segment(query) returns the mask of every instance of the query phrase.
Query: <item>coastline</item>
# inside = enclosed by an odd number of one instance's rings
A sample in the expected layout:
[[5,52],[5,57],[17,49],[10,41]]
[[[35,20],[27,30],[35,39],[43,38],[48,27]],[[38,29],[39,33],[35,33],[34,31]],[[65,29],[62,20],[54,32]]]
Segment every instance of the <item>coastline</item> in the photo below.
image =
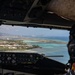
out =
[[38,38],[40,39],[36,38],[27,38],[23,39],[24,41],[25,42],[38,42],[49,43],[62,44],[67,44],[67,42],[65,41],[55,40],[49,39],[51,40],[46,39],[42,39]]
[[[15,40],[17,41],[13,40],[3,40],[5,41],[1,40],[0,41],[0,51],[20,51],[31,50],[35,49],[35,50],[39,48],[40,49],[44,47],[40,46],[42,44],[44,45],[45,48],[47,43],[47,45],[53,45],[53,47],[59,45],[64,45],[65,44],[66,46],[67,42],[65,41],[61,41],[55,40],[49,39],[51,40],[46,39],[48,40],[44,39],[42,39],[38,38],[40,39],[36,38],[24,38],[20,40]],[[48,47],[51,48],[51,47],[52,46]],[[4,48],[5,46],[6,48]],[[2,43],[1,44],[1,42],[2,42]],[[40,45],[39,44],[40,42]],[[2,47],[3,47],[3,48],[2,49]],[[7,48],[7,47],[8,47],[9,48]]]
[[0,40],[0,51],[22,51],[31,49],[40,48],[42,48],[40,46],[36,45],[30,45],[25,42],[24,42],[21,40]]

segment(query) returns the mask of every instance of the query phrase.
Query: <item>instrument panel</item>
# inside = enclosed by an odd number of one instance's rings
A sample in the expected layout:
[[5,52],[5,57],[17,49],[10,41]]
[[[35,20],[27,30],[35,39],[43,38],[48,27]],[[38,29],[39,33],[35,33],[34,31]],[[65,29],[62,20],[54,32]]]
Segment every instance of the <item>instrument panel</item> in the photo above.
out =
[[43,56],[39,54],[35,53],[16,53],[4,52],[0,52],[0,64],[11,65],[25,64],[35,64],[38,60],[43,58]]
[[31,53],[27,52],[29,53],[19,52],[0,52],[0,68],[5,69],[11,70],[18,71],[26,73],[36,74],[39,75],[39,74],[42,75],[44,74],[45,75],[49,74],[48,75],[50,74],[53,75],[53,73],[57,74],[58,73],[62,73],[60,74],[65,73],[64,68],[65,70],[65,65],[61,63],[54,60],[48,58],[41,54],[35,53]]

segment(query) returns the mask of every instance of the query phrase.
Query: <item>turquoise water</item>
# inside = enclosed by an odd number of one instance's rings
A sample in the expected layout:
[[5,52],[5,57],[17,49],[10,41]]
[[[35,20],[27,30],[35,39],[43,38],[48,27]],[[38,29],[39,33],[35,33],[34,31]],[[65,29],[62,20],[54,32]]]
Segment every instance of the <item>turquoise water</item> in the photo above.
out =
[[[51,56],[58,55],[62,55],[64,57],[49,57],[47,58],[54,59],[55,60],[66,64],[68,62],[69,58],[67,48],[67,44],[63,44],[49,43],[40,42],[36,41],[28,40],[23,42],[27,42],[25,43],[33,45],[38,45],[43,48],[39,49],[34,49],[32,50],[42,54],[45,54],[45,56]],[[60,41],[64,42],[62,41],[68,42],[68,38],[66,37],[60,38],[62,37],[58,38],[60,37],[56,38],[54,37],[53,39],[48,37],[43,37],[45,38],[42,37],[38,39],[52,40]]]

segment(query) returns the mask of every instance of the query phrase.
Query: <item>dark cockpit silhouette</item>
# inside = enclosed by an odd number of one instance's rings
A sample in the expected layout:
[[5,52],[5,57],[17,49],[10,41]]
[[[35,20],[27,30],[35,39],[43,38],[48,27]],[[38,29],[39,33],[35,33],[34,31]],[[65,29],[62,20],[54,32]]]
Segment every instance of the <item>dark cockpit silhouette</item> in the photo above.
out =
[[[75,34],[75,9],[74,11],[75,7],[75,1],[73,0],[0,0],[0,24],[16,26],[20,26],[33,27],[35,28],[36,27],[53,29],[58,29],[69,30],[70,32],[70,36],[69,40],[70,42],[68,44],[68,50],[70,57],[69,64],[70,62],[71,67],[69,67],[71,73],[71,71],[73,66],[71,65],[75,63],[75,46],[74,48],[75,44],[75,38],[74,40]],[[42,56],[43,55],[35,54],[30,54],[10,53],[0,52],[0,63],[4,69],[5,68],[14,69],[14,66],[16,70],[20,70],[24,72],[25,71],[30,72],[37,73],[41,72],[39,73],[46,72],[46,73],[53,72],[58,73],[58,71],[63,72],[64,72],[65,68],[64,69],[65,65],[60,63],[53,60],[51,60]],[[54,66],[49,65],[51,64],[54,63]],[[12,63],[12,65],[8,66],[8,64],[9,64]],[[43,65],[42,63],[43,61]],[[39,66],[38,64],[39,62]],[[13,64],[14,62],[14,65]]]

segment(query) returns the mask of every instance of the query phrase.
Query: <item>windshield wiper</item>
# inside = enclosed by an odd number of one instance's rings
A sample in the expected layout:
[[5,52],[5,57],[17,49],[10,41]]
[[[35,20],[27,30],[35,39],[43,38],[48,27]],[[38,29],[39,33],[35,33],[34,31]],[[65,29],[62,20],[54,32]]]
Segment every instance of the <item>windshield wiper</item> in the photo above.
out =
[[48,55],[50,56],[45,56],[48,57],[65,57],[62,55]]

